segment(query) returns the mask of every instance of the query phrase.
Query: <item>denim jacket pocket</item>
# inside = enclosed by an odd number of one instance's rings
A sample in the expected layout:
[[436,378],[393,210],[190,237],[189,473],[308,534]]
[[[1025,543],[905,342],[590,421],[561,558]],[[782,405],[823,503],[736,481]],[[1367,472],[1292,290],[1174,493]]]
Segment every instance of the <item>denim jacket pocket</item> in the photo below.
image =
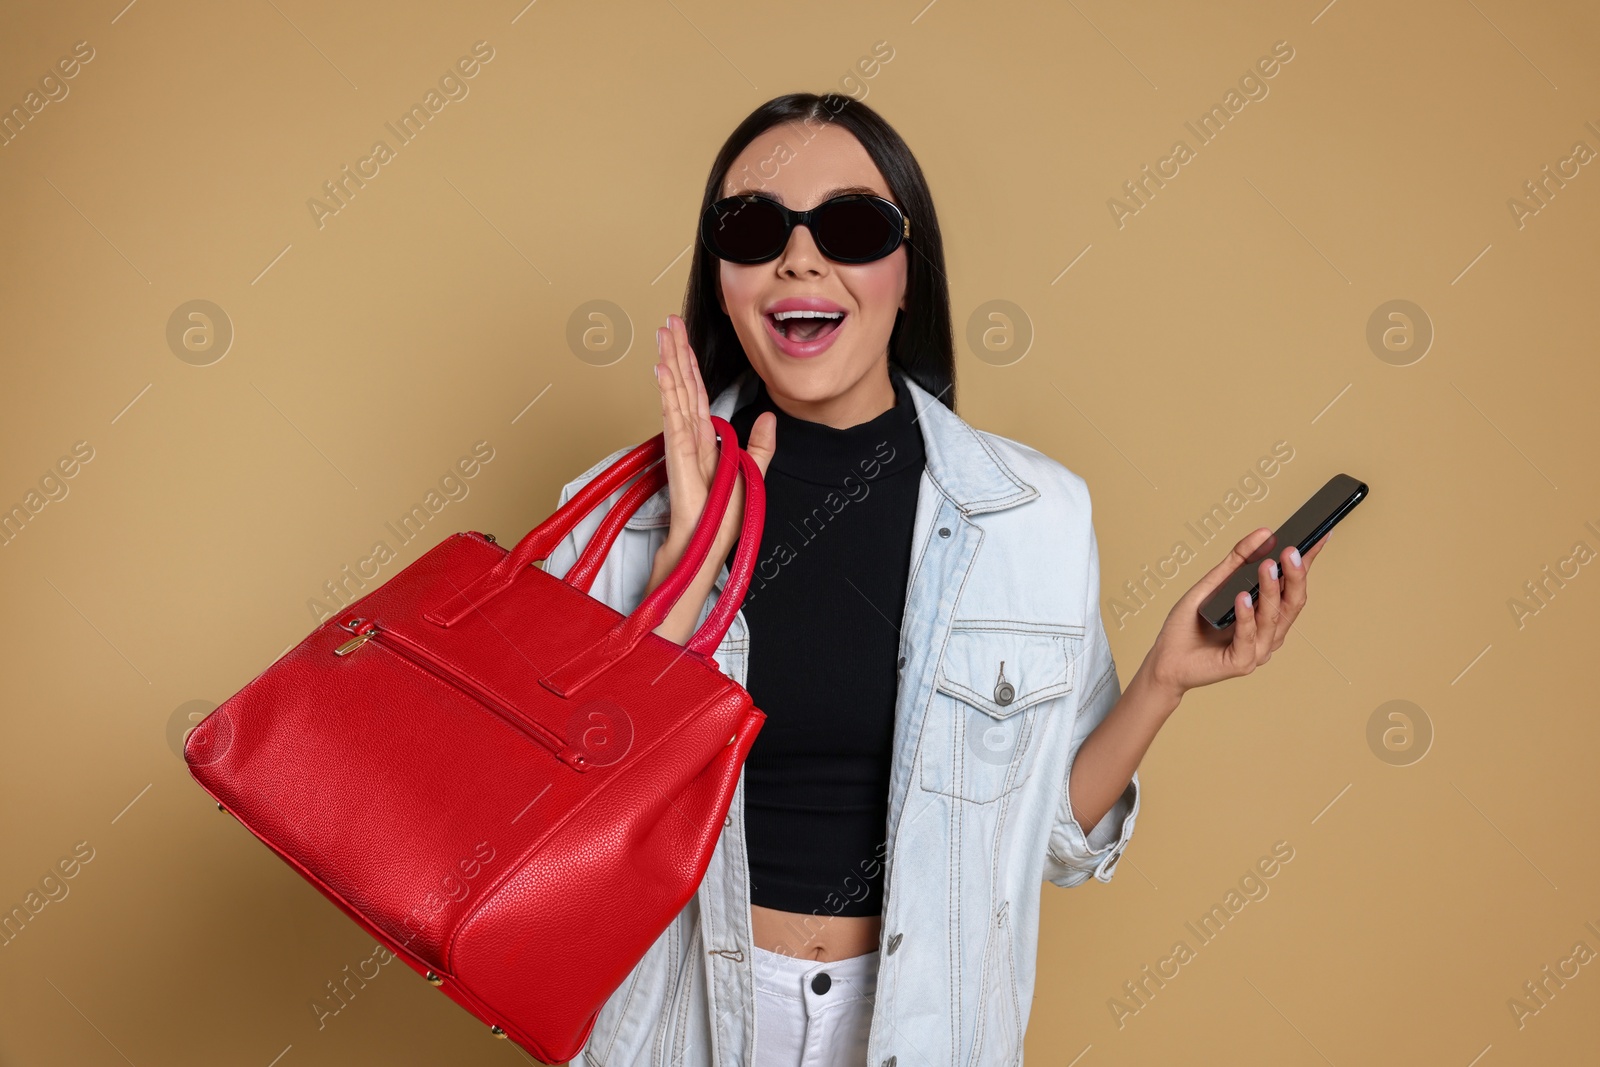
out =
[[935,686],[920,744],[920,784],[923,789],[978,803],[989,803],[1020,786],[1028,775],[1039,710],[1073,691],[1077,651],[1083,639],[1081,626],[978,619],[954,622],[938,665]]

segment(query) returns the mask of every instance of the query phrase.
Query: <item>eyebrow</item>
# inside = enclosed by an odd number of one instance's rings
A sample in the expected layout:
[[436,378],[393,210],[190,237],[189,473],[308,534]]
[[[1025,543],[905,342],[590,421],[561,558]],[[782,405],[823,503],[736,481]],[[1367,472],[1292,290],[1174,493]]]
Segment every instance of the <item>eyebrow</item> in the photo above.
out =
[[[852,194],[862,194],[876,196],[885,195],[872,188],[858,185],[832,188],[823,193],[817,202],[821,203],[838,196]],[[748,196],[753,195],[767,197],[787,206],[782,196],[775,191],[764,189],[747,189],[734,191],[728,196]]]

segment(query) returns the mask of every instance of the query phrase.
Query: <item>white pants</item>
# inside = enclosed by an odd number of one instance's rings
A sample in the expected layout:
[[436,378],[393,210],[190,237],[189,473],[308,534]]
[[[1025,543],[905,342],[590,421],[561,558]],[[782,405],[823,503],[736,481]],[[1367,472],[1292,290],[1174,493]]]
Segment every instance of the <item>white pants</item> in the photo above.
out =
[[785,955],[753,946],[756,1016],[753,1067],[866,1067],[866,1052],[875,996],[879,950],[840,960],[824,962]]

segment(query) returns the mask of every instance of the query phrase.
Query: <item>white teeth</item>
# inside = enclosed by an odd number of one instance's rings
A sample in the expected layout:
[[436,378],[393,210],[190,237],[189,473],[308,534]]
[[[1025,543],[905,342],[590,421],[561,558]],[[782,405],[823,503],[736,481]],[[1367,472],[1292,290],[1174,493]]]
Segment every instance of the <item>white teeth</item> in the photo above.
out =
[[772,313],[772,317],[779,321],[784,321],[789,319],[804,318],[842,319],[843,312],[832,312],[808,310],[795,310]]

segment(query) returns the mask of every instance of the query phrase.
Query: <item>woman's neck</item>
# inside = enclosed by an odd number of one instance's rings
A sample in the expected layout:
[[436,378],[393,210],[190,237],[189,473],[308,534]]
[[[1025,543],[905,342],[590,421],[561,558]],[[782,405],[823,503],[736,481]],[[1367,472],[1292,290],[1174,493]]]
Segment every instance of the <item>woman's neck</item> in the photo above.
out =
[[859,425],[879,416],[895,406],[896,396],[886,359],[841,394],[812,401],[794,398],[775,392],[768,383],[767,391],[774,405],[792,417],[841,429]]

